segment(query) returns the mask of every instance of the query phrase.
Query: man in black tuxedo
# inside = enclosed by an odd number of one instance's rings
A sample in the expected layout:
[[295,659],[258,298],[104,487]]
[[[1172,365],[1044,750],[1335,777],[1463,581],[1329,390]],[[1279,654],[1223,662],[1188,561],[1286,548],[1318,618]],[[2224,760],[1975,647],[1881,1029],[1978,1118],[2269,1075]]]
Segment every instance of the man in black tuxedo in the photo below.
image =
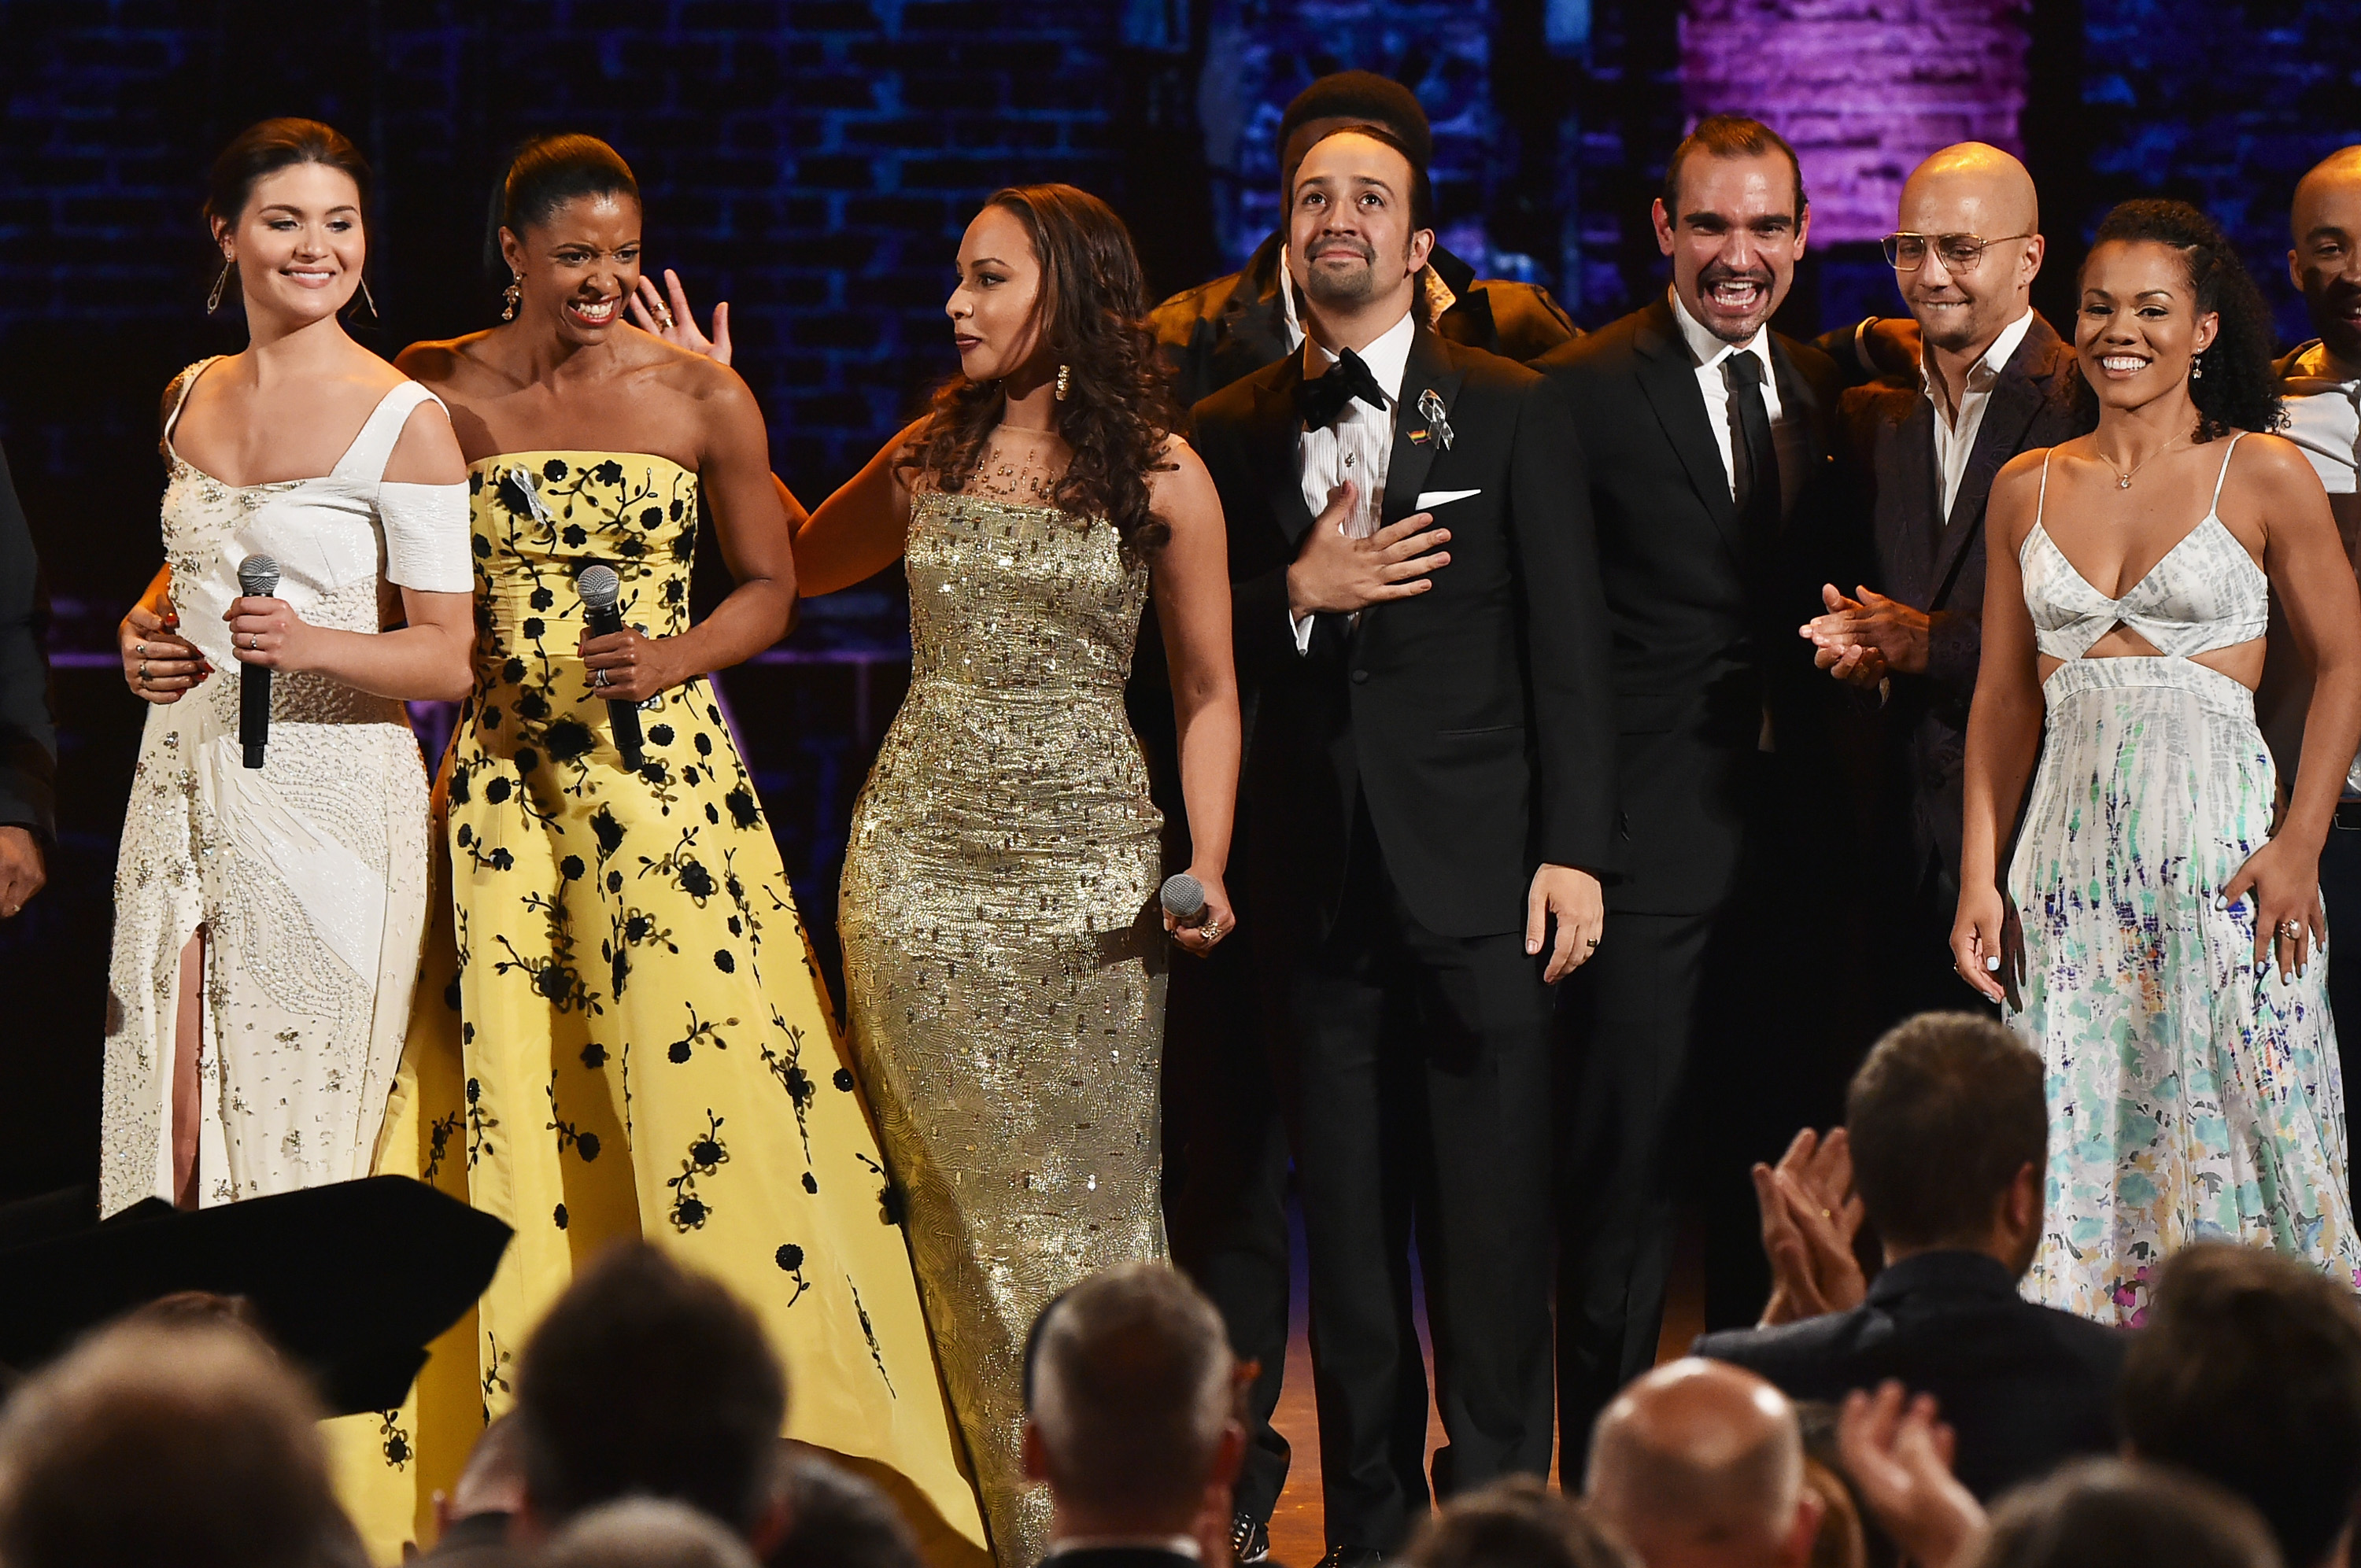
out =
[[1235,1365],[1218,1311],[1186,1278],[1162,1264],[1135,1263],[1100,1272],[1063,1293],[1041,1314],[1026,1348],[1024,1457],[1028,1476],[1048,1486],[1053,1508],[1050,1547],[1041,1568],[1198,1568],[1206,1559],[1195,1533],[1210,1502],[1231,1488],[1246,1440],[1235,1411]]
[[[1894,1378],[1914,1393],[1933,1393],[1957,1438],[1955,1474],[1985,1500],[2074,1456],[2112,1453],[2116,1445],[2112,1407],[2126,1341],[2114,1330],[2020,1299],[2015,1289],[2040,1240],[2048,1124],[2041,1058],[1994,1021],[1955,1013],[1920,1014],[1888,1033],[1851,1083],[1845,1125],[1853,1186],[1884,1247],[1885,1266],[1850,1309],[1786,1322],[1775,1303],[1763,1327],[1703,1335],[1694,1353],[1747,1367],[1797,1400],[1837,1401]],[[1823,1277],[1851,1268],[1850,1254],[1823,1242],[1816,1255]],[[1808,1213],[1779,1216],[1802,1236],[1827,1235]],[[1765,1206],[1794,1201],[1793,1187],[1767,1191]]]
[[1954,974],[1949,941],[1958,902],[1965,730],[1980,659],[1985,559],[1984,509],[1994,476],[2018,452],[2051,446],[2088,430],[2092,414],[2077,407],[2075,351],[2031,306],[2029,291],[2044,257],[2034,183],[2018,159],[1985,144],[1966,143],[1937,152],[1912,172],[1902,192],[1898,231],[1885,241],[1899,290],[1919,328],[1921,369],[1914,385],[1874,383],[1845,392],[1840,412],[1870,532],[1871,576],[1848,598],[1833,582],[1823,587],[1825,612],[1804,627],[1820,666],[1864,693],[1882,736],[1872,857],[1861,871],[1881,915],[1877,970],[1885,1022],[1931,1009],[1971,1009],[1982,1003]]
[[1368,126],[1334,133],[1306,152],[1290,201],[1289,268],[1305,292],[1306,346],[1197,405],[1195,436],[1227,514],[1240,683],[1259,691],[1242,788],[1251,842],[1245,871],[1283,1066],[1307,1236],[1329,1559],[1350,1564],[1396,1551],[1430,1497],[1424,1468],[1425,1382],[1408,1307],[1408,1228],[1417,1201],[1447,1447],[1436,1459],[1435,1487],[1448,1495],[1511,1472],[1543,1473],[1551,1449],[1547,1266],[1551,983],[1583,959],[1597,939],[1612,818],[1612,738],[1605,621],[1574,432],[1564,402],[1531,370],[1438,337],[1412,308],[1432,239],[1424,175],[1389,130]]
[[[1594,1420],[1618,1387],[1654,1364],[1682,1157],[1673,1139],[1692,1077],[1702,1127],[1695,1160],[1707,1209],[1708,1322],[1752,1322],[1766,1289],[1746,1168],[1773,1156],[1795,1125],[1833,1123],[1852,1061],[1839,1058],[1846,943],[1808,898],[1834,880],[1844,808],[1827,727],[1837,693],[1795,632],[1818,604],[1838,488],[1830,455],[1837,373],[1825,356],[1766,326],[1791,283],[1809,220],[1799,166],[1784,140],[1753,120],[1713,115],[1675,150],[1653,218],[1675,280],[1666,296],[1535,363],[1573,402],[1580,447],[1561,481],[1587,490],[1614,637],[1620,877],[1609,887],[1607,937],[1566,1008],[1583,1047],[1564,1070],[1558,1307],[1561,1453],[1578,1468]],[[1708,981],[1723,1014],[1707,1016]]]

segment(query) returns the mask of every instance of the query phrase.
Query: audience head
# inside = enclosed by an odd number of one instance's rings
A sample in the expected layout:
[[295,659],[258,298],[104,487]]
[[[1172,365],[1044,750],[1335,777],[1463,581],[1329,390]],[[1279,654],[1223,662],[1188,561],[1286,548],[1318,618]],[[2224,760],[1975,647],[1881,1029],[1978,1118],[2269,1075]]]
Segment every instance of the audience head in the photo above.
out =
[[1222,1321],[1209,1301],[1180,1274],[1163,1264],[1137,1263],[1114,1267],[1084,1280],[1049,1305],[1036,1332],[1028,1370],[1025,1458],[1028,1475],[1049,1486],[1063,1534],[1178,1534],[1191,1531],[1211,1486],[1227,1486],[1243,1454],[1243,1431],[1235,1419],[1235,1364]]
[[1949,351],[1982,353],[2003,331],[2030,309],[2030,289],[2044,256],[2035,185],[2023,164],[2010,154],[1983,143],[1969,141],[1941,149],[1918,165],[1904,184],[1898,210],[1898,232],[1886,242],[1898,289],[1928,345]]
[[2258,1248],[2213,1242],[2192,1245],[2167,1259],[2155,1275],[2144,1330],[2128,1345],[2118,1392],[2122,1430],[2129,1449],[2141,1459],[2178,1465],[2221,1484],[2256,1507],[2270,1528],[2289,1568],[2312,1568],[2327,1560],[2361,1485],[2361,1310],[2349,1288],[2294,1259]]
[[682,1503],[654,1498],[635,1497],[599,1506],[577,1516],[533,1560],[543,1568],[758,1568],[757,1561],[744,1542],[711,1517]]
[[2291,213],[2292,247],[2289,256],[2290,276],[2305,298],[2312,329],[2328,351],[2349,367],[2361,367],[2361,144],[2340,148],[2310,170],[2297,184]]
[[1289,270],[1317,316],[1323,309],[1348,315],[1367,311],[1392,319],[1413,302],[1414,281],[1433,251],[1432,192],[1425,168],[1404,140],[1383,125],[1362,124],[1333,130],[1307,148],[1290,182],[1287,221]]
[[2120,203],[2103,220],[2080,275],[2076,345],[2085,380],[2102,409],[2136,410],[2184,390],[2195,406],[2199,438],[2214,440],[2235,430],[2267,431],[2285,422],[2274,363],[2275,326],[2252,278],[2218,226],[2197,208],[2178,200],[2141,199]]
[[1514,1475],[1448,1501],[1419,1529],[1406,1553],[1410,1568],[1635,1568],[1634,1559],[1576,1501],[1531,1476]]
[[1731,344],[1749,343],[1784,300],[1805,246],[1809,214],[1798,159],[1791,145],[1762,122],[1738,115],[1716,115],[1704,119],[1674,150],[1653,215],[1661,251],[1673,259],[1675,291],[1690,314],[1718,338]]
[[557,1300],[524,1348],[517,1378],[514,1411],[522,1450],[527,1517],[536,1530],[551,1530],[589,1508],[634,1494],[675,1499],[702,1508],[750,1538],[774,1530],[774,1453],[787,1407],[785,1378],[754,1314],[713,1279],[685,1271],[650,1245],[616,1246],[583,1273]]
[[1885,1244],[1889,1258],[1943,1247],[1989,1252],[2019,1276],[2030,1266],[2040,1235],[2048,1122],[2042,1058],[1998,1023],[1966,1014],[1926,1014],[1903,1022],[1880,1040],[1853,1078],[1848,1094],[1846,1124],[1855,1185],[1866,1214]]
[[766,1568],[924,1568],[924,1560],[911,1530],[885,1495],[864,1478],[808,1451],[783,1443],[780,1455],[780,1480],[790,1522],[786,1533],[766,1557]]
[[1423,170],[1432,161],[1433,140],[1430,124],[1412,90],[1395,80],[1367,71],[1345,71],[1318,78],[1295,97],[1283,112],[1279,129],[1278,151],[1282,192],[1292,191],[1295,172],[1310,147],[1334,132],[1356,125],[1377,125],[1389,131],[1402,146],[1412,165]]
[[312,1568],[338,1556],[352,1533],[332,1493],[317,1423],[322,1414],[306,1387],[249,1331],[224,1324],[131,1321],[102,1332],[17,1389],[0,1420],[0,1562],[21,1568]]
[[436,1493],[434,1502],[438,1529],[446,1530],[456,1521],[484,1516],[511,1517],[523,1512],[525,1493],[520,1426],[513,1410],[494,1420],[486,1427],[470,1452],[462,1472],[448,1493]]
[[519,147],[491,195],[484,263],[498,283],[515,286],[514,318],[554,331],[561,342],[588,346],[602,342],[625,322],[623,307],[641,277],[642,203],[634,174],[612,146],[583,133],[533,137]]
[[1595,1515],[1651,1568],[1801,1568],[1810,1558],[1818,1522],[1819,1504],[1805,1485],[1803,1449],[1796,1414],[1785,1397],[1762,1378],[1726,1364],[1690,1358],[1658,1368],[1630,1384],[1600,1415],[1591,1439],[1586,1497]]
[[1968,1559],[1967,1568],[2279,1568],[2280,1558],[2263,1522],[2245,1502],[2207,1481],[2166,1468],[2108,1459],[2089,1459],[2069,1464],[2047,1478],[2016,1489],[1996,1505],[1982,1548]]

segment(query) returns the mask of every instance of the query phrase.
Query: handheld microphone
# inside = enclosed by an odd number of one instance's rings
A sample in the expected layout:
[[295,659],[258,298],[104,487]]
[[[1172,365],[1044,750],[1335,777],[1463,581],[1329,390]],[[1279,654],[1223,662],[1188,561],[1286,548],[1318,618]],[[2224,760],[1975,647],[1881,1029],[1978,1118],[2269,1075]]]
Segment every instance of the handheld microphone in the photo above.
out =
[[1172,916],[1181,927],[1193,927],[1202,925],[1208,917],[1204,891],[1201,883],[1188,872],[1180,872],[1168,879],[1160,888],[1159,898],[1164,912]]
[[[248,663],[240,665],[240,737],[245,768],[252,770],[263,769],[269,731],[272,672],[269,667]],[[250,554],[240,562],[236,571],[243,595],[252,598],[274,597],[281,571],[274,558],[265,554]]]
[[[593,637],[620,632],[624,628],[619,607],[620,582],[616,573],[607,565],[594,564],[584,568],[576,577],[576,586],[586,612],[586,625]],[[625,770],[637,773],[642,765],[642,742],[637,705],[626,700],[609,699],[607,705],[611,730]]]

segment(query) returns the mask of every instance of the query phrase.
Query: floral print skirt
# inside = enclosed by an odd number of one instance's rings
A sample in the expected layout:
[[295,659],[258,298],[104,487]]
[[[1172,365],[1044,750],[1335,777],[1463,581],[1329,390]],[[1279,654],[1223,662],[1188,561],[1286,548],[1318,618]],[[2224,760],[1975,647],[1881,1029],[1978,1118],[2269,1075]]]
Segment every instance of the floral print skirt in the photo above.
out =
[[2050,1121],[2044,1235],[2024,1290],[2030,1299],[2106,1322],[2140,1322],[2154,1266],[2191,1241],[2230,1240],[2268,1246],[2307,1259],[2349,1285],[2361,1268],[2347,1192],[2345,1110],[2323,944],[2301,978],[2256,970],[2252,896],[2223,908],[2217,894],[2269,836],[2278,781],[2246,686],[2189,659],[2157,656],[2072,660],[2048,678],[2046,743],[2008,881],[2024,933],[2028,976],[2009,1025],[2043,1056]]

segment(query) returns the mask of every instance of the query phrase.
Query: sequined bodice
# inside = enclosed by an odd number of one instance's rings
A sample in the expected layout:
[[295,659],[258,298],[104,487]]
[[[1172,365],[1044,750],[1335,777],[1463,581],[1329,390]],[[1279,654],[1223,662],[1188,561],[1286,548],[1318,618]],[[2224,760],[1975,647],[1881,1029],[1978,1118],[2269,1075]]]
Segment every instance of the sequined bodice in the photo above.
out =
[[[2040,653],[2065,660],[2079,659],[2117,625],[2127,627],[2165,655],[2190,658],[2261,638],[2268,630],[2269,582],[2266,574],[2219,517],[2220,479],[2206,516],[2120,598],[2109,598],[2086,580],[2049,536],[2038,512],[2019,555],[2025,595]],[[2225,478],[2230,454],[2225,450],[2221,475]],[[2040,500],[2046,502],[2046,463]]]
[[923,490],[913,499],[905,561],[910,593],[914,685],[933,681],[979,686],[1049,689],[1088,686],[1118,696],[1128,674],[1148,586],[1148,566],[1123,547],[1115,530],[1104,521],[1079,521],[1049,506],[993,496]]

